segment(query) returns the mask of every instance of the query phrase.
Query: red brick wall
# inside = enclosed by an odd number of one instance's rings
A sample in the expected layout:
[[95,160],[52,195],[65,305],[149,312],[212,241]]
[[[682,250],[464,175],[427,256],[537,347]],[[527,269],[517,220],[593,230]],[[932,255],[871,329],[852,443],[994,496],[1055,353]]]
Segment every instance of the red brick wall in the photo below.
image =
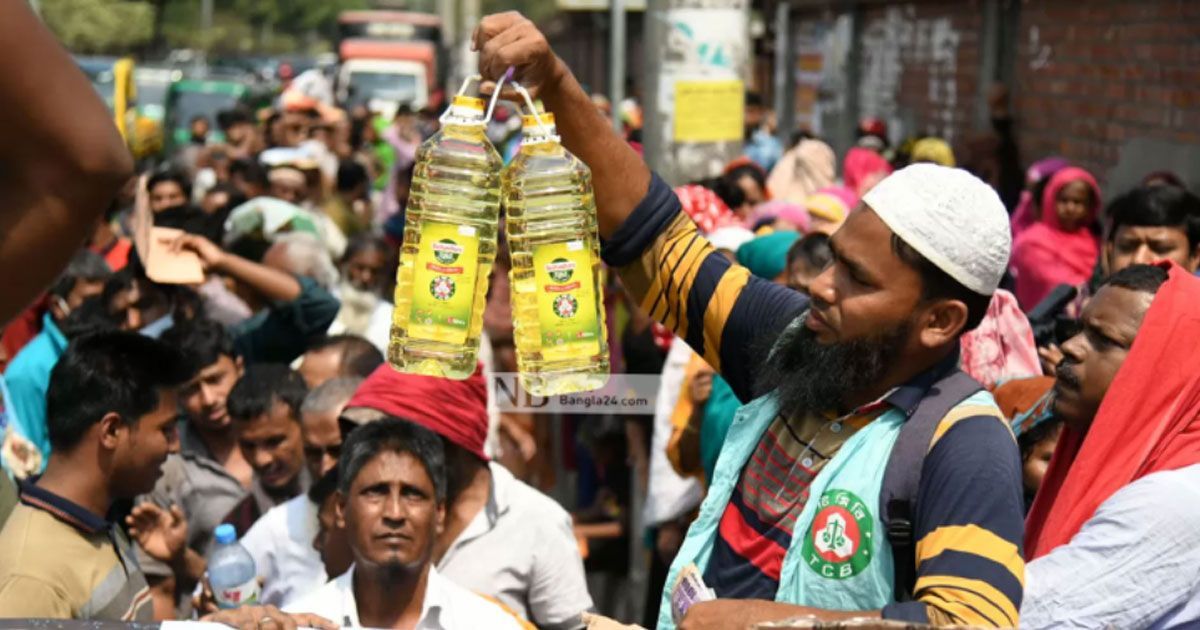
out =
[[1021,148],[1026,162],[1052,154],[1064,156],[1092,170],[1103,179],[1107,177],[1125,180],[1117,183],[1127,187],[1132,176],[1160,168],[1180,168],[1178,159],[1167,160],[1155,151],[1139,147],[1200,145],[1200,2],[1193,0],[1041,0],[1022,4],[1014,92]]

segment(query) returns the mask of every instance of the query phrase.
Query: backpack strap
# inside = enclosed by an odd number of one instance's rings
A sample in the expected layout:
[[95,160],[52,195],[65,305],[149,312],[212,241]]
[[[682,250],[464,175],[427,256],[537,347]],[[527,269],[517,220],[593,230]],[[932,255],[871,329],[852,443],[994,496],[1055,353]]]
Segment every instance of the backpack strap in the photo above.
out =
[[880,498],[880,512],[893,553],[895,599],[900,602],[912,600],[916,576],[914,528],[915,507],[923,463],[937,428],[944,417],[958,404],[984,387],[960,369],[955,369],[931,386],[901,428],[885,469]]

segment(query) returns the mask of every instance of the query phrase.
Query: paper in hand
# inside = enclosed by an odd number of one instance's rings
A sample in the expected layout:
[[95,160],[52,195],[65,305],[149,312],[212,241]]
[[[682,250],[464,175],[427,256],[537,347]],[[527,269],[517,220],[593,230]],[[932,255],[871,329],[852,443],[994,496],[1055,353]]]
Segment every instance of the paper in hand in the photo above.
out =
[[672,589],[670,600],[672,619],[677,626],[682,620],[691,606],[699,602],[712,600],[716,599],[716,595],[704,582],[700,572],[694,563],[686,566],[681,570]]

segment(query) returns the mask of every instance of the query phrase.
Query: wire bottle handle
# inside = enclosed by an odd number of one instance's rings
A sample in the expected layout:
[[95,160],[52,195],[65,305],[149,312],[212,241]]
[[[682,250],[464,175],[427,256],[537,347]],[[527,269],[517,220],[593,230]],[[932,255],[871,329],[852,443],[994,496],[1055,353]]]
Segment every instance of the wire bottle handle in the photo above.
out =
[[[510,66],[503,76],[498,80],[491,98],[483,121],[485,124],[491,121],[496,103],[497,103],[503,85],[506,81],[510,81],[514,72],[514,68]],[[474,82],[482,82],[482,75],[474,74],[465,78],[455,96],[460,96],[464,95],[470,85]],[[439,121],[445,125],[453,108],[449,108],[439,117]]]

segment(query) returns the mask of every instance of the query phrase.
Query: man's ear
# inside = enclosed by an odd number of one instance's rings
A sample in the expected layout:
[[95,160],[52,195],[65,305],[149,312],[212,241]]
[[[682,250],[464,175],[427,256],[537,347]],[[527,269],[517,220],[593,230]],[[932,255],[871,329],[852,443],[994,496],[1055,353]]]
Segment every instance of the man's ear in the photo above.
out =
[[1192,250],[1188,260],[1189,264],[1188,270],[1194,274],[1200,266],[1200,244],[1197,244]]
[[[1100,264],[1103,277],[1108,277],[1111,273],[1111,259],[1113,252],[1114,244],[1111,240],[1107,240],[1104,244],[1103,254],[1100,258]],[[1192,252],[1194,258],[1200,251],[1200,246]]]
[[340,490],[334,492],[335,524],[339,529],[345,529],[345,497]]
[[116,450],[123,434],[128,432],[130,428],[128,424],[122,419],[120,415],[114,412],[109,412],[103,416],[98,424],[98,428],[101,446],[108,450]]
[[935,301],[928,306],[924,317],[919,321],[924,322],[919,334],[919,341],[921,346],[927,348],[935,348],[940,347],[957,339],[965,329],[969,314],[967,305],[962,301],[950,299],[942,299]]
[[239,356],[234,359],[235,367],[236,372],[239,378],[244,375],[244,369],[245,363],[243,357]]

